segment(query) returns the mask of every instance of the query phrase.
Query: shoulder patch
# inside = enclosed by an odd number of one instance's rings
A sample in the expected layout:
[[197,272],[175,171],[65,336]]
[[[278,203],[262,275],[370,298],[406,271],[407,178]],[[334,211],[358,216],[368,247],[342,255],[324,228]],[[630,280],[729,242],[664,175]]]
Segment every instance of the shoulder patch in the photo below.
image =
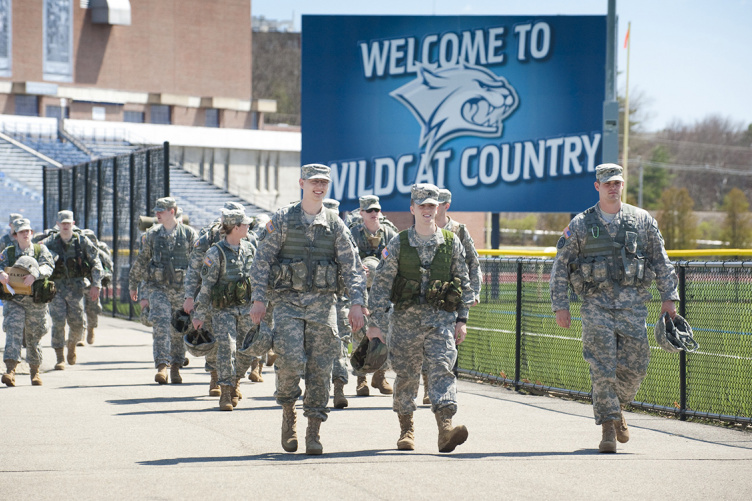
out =
[[563,236],[561,236],[557,243],[556,247],[559,249],[561,249],[566,245],[567,241],[567,239]]
[[203,261],[203,264],[208,267],[210,267],[214,264],[213,263],[212,259],[208,256],[207,255]]
[[267,232],[269,233],[273,233],[275,230],[275,228],[272,221],[270,219],[265,226]]
[[563,231],[562,237],[566,239],[570,238],[571,236],[571,232],[569,226],[567,226]]
[[383,259],[386,259],[389,255],[388,249],[385,246],[381,254]]
[[146,243],[146,235],[147,237],[146,233],[144,233],[141,238],[141,241],[142,245]]

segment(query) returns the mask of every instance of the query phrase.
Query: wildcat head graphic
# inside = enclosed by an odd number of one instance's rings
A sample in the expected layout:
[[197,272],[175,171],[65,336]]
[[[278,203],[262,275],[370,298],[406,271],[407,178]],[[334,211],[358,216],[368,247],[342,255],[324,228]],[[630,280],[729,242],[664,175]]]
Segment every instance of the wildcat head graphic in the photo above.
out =
[[423,67],[419,68],[417,78],[390,93],[410,110],[422,126],[419,147],[425,147],[424,161],[429,163],[440,145],[455,137],[467,135],[483,137],[501,137],[503,125],[502,121],[516,109],[519,103],[519,99],[515,90],[505,79],[482,67],[472,66],[464,63],[459,66],[433,71]]

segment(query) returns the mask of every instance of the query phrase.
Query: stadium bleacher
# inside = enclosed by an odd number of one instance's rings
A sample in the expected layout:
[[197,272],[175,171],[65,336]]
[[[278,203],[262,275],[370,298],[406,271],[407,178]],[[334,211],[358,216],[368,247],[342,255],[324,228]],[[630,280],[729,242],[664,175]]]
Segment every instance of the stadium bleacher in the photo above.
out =
[[0,222],[6,220],[8,213],[21,213],[30,220],[33,229],[37,232],[43,230],[43,185],[42,174],[45,163],[37,157],[0,138],[0,189],[3,193],[0,197]]

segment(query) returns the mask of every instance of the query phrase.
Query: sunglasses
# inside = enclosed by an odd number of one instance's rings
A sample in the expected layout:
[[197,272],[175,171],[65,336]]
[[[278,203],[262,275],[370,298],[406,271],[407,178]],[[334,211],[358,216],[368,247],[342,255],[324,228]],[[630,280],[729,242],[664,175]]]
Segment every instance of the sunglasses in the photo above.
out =
[[380,209],[378,208],[373,208],[365,210],[365,212],[369,213],[380,212]]

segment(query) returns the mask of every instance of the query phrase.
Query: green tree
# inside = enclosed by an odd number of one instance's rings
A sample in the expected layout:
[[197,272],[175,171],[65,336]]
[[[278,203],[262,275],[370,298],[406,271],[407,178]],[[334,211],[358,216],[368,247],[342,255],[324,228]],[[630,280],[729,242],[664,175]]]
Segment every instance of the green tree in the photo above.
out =
[[752,243],[752,224],[748,210],[749,208],[749,203],[743,191],[738,188],[733,188],[723,199],[722,209],[726,214],[721,235],[723,240],[727,242],[726,247],[736,249],[749,247]]
[[693,212],[694,202],[686,188],[675,188],[671,187],[663,191],[660,205],[661,209],[658,214],[659,227],[664,238],[666,249],[694,249],[696,245],[696,234],[697,230],[696,219]]
[[669,163],[670,159],[670,152],[664,145],[654,147],[649,162],[640,161],[637,165],[630,168],[630,181],[628,185],[628,202],[635,205],[639,204],[639,172],[641,167],[643,170],[643,186],[642,190],[643,196],[642,208],[654,210],[659,208],[662,194],[664,190],[670,186],[674,176],[666,169],[658,165]]

